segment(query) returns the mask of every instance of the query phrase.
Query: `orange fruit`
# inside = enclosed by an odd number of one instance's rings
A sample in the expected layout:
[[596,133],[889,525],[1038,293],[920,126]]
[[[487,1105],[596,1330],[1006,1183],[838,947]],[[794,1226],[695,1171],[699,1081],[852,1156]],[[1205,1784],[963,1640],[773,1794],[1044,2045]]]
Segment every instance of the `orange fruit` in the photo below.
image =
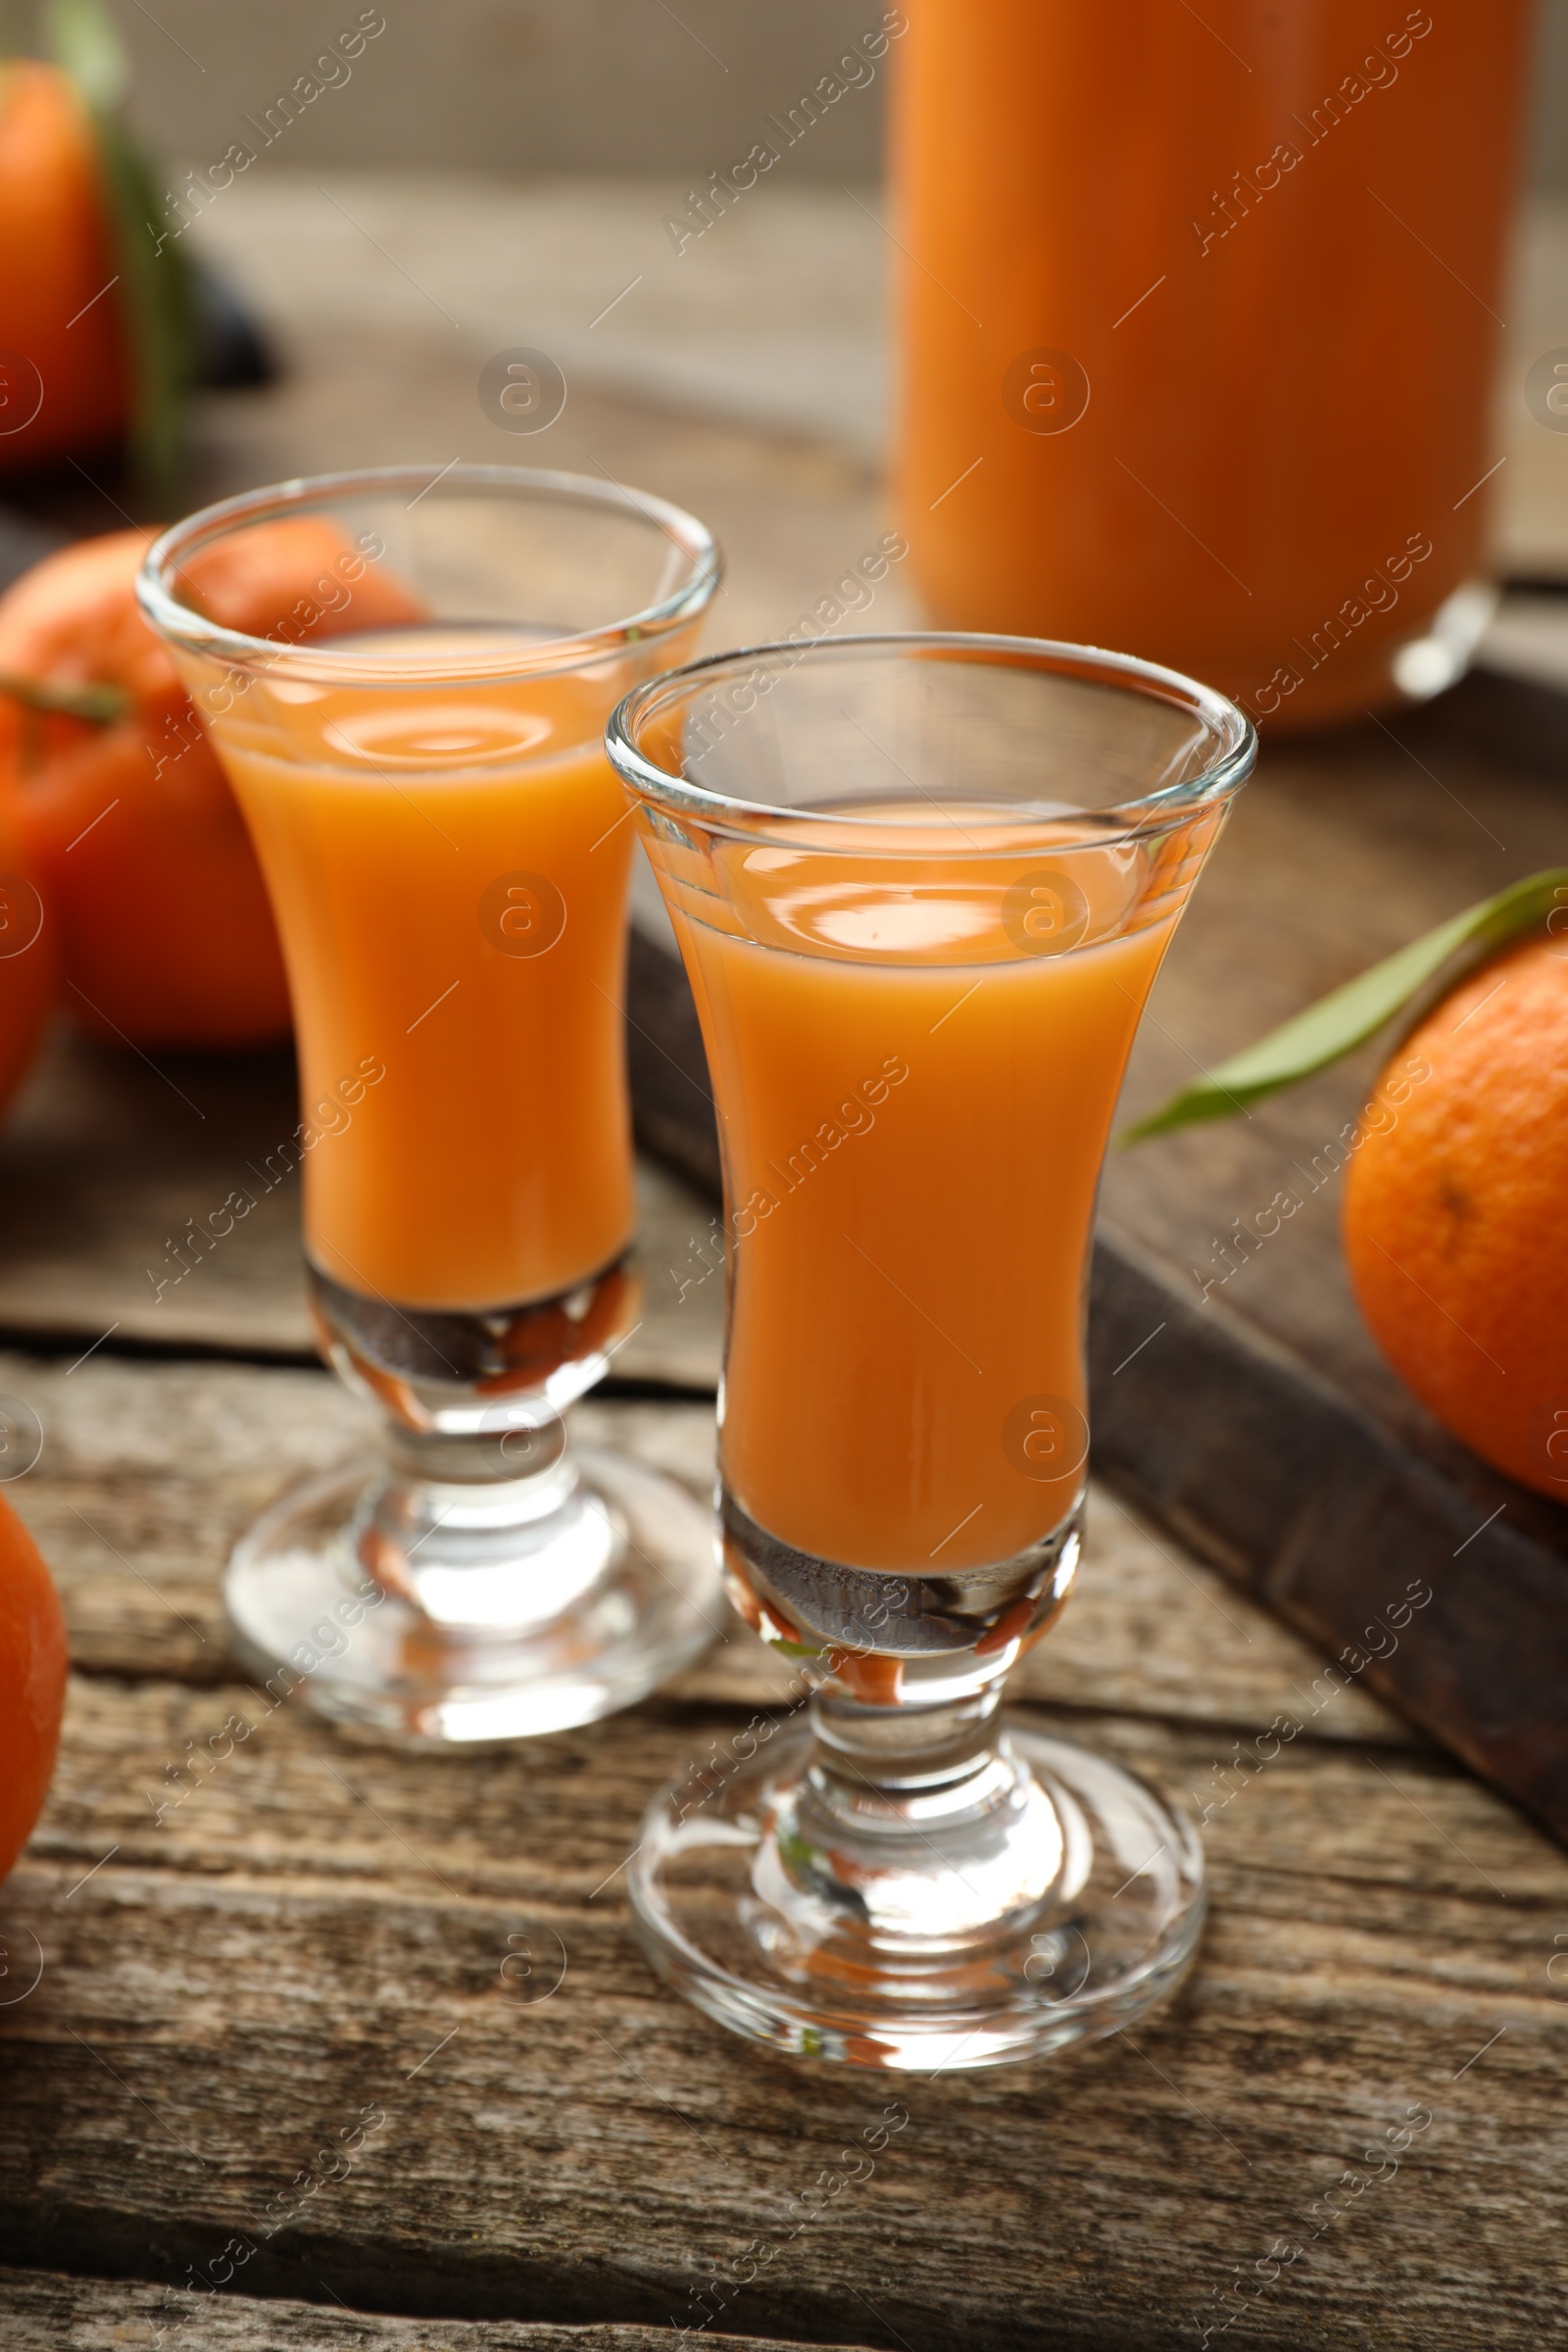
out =
[[[0,691],[0,807],[13,809],[56,932],[67,1006],[83,1027],[147,1048],[245,1048],[285,1036],[291,1016],[273,916],[247,830],[219,760],[202,730],[170,654],[143,619],[133,590],[147,536],[132,529],[81,543],[43,560],[0,598],[0,677],[56,687],[111,686],[129,697],[129,711],[110,724],[39,710]],[[395,578],[367,569],[348,599],[334,574],[338,605],[318,607],[311,591],[349,548],[335,523],[305,515],[257,526],[197,554],[186,567],[186,585],[214,620],[248,634],[318,638],[337,627],[373,628],[423,616],[423,609]]]
[[68,1653],[64,1615],[49,1572],[30,1535],[5,1499],[0,1496],[0,1880],[8,1874],[35,1825],[53,1774],[66,1689]]
[[83,1026],[141,1047],[243,1047],[276,1039],[289,1029],[288,998],[272,916],[246,828],[221,768],[196,720],[171,658],[140,616],[133,586],[147,541],[132,529],[81,543],[43,560],[0,598],[0,675],[57,686],[112,685],[131,698],[128,714],[110,724],[36,711],[0,694],[0,792],[20,822],[57,936],[66,1006]]
[[[36,710],[0,690],[0,807],[10,805],[58,933],[66,1005],[83,1026],[145,1047],[248,1047],[288,1034],[290,1002],[271,909],[240,809],[169,656],[136,606],[136,575],[148,543],[142,531],[116,531],[48,557],[0,596],[0,676],[55,687],[116,687],[129,698],[129,712],[111,724]],[[323,637],[336,628],[388,628],[424,612],[398,580],[367,568],[347,599],[334,568],[349,543],[327,517],[291,514],[203,549],[186,565],[186,586],[214,620],[252,636]],[[312,588],[325,577],[337,600],[317,605]]]
[[1568,943],[1543,937],[1517,945],[1464,979],[1404,1043],[1379,1083],[1347,1172],[1343,1231],[1352,1284],[1368,1324],[1387,1359],[1437,1417],[1492,1464],[1531,1487],[1568,1502],[1568,1260],[1559,1230],[1568,1189]]
[[[429,612],[389,566],[360,564],[351,593],[347,594],[339,566],[352,548],[339,525],[326,515],[305,514],[278,517],[219,538],[187,558],[179,576],[183,597],[220,625],[247,635],[316,641],[341,631],[363,632],[426,619]],[[325,594],[318,608],[311,592],[318,586]]]
[[129,419],[131,377],[122,305],[124,287],[115,283],[120,265],[113,255],[99,157],[91,122],[71,79],[54,65],[9,57],[0,62],[0,313],[5,350],[0,355],[0,471],[118,441]]

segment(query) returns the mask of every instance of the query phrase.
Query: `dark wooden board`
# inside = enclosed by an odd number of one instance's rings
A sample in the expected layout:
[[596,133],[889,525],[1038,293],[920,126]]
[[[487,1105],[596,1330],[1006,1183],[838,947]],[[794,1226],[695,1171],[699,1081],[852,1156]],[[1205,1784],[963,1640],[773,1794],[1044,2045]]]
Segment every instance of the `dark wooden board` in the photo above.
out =
[[[773,2058],[719,2032],[660,1987],[632,1942],[619,1874],[650,1793],[783,1695],[778,1669],[740,1629],[667,1693],[608,1723],[501,1753],[429,1759],[349,1744],[291,1701],[270,1710],[219,1654],[215,1584],[224,1546],[266,1489],[361,1444],[368,1417],[319,1372],[120,1360],[103,1351],[82,1367],[11,1355],[0,1381],[40,1412],[46,1451],[11,1492],[58,1564],[77,1657],[60,1767],[42,1826],[0,1900],[0,2261],[104,2280],[0,2279],[0,2342],[21,2352],[107,2352],[192,2311],[177,2290],[216,2266],[230,2300],[164,2339],[175,2347],[565,2352],[544,2328],[585,2326],[584,2352],[649,2352],[694,2317],[693,2288],[777,2248],[705,2333],[878,2348],[1164,2352],[1198,2343],[1239,2269],[1263,2295],[1232,2339],[1293,2352],[1375,2342],[1393,2352],[1534,2352],[1553,2339],[1564,2285],[1558,2211],[1568,2179],[1560,2117],[1568,2081],[1568,1862],[1522,1818],[1356,1689],[1330,1692],[1321,1658],[1213,1573],[1098,1500],[1083,1592],[1019,1683],[1025,1714],[1077,1732],[1204,1807],[1215,1911],[1194,1976],[1172,2005],[1111,2043],[984,2077],[873,2078]],[[601,1427],[702,1483],[712,1446],[711,1408],[647,1402],[593,1407]],[[868,2176],[796,2235],[799,2194],[894,2099],[910,2118]],[[385,2112],[361,2161],[266,2239],[268,2214],[368,2103]],[[498,1969],[513,1935],[559,1938],[565,1971],[538,2003],[514,2003]],[[253,1727],[159,1819],[180,1765],[234,1717]],[[1361,2152],[1414,2110],[1429,2118],[1380,2182]],[[1300,1731],[1258,1768],[1258,1737],[1284,1712]],[[1301,2248],[1273,2281],[1256,2269],[1282,2237]],[[228,2278],[223,2251],[238,2236],[258,2249]]]

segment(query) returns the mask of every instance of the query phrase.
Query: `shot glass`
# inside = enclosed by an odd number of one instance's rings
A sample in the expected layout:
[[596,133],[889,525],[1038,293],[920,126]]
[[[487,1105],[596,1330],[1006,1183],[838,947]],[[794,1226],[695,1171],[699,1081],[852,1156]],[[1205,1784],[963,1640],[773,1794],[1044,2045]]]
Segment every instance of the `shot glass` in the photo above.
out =
[[630,1704],[691,1657],[720,1621],[707,1514],[675,1484],[613,1450],[567,1447],[562,1412],[605,1372],[638,1318],[632,1149],[623,1051],[624,916],[634,826],[602,744],[605,716],[629,687],[688,657],[720,568],[713,538],[689,514],[610,483],[504,466],[395,467],[286,484],[207,509],[165,534],[149,552],[140,590],[231,780],[256,845],[284,945],[301,1067],[301,1118],[262,1181],[300,1171],[312,1311],[326,1360],[386,1414],[385,1457],[309,1483],[268,1512],[233,1552],[224,1587],[234,1643],[248,1666],[332,1718],[405,1740],[442,1745],[553,1732]]
[[998,1715],[1007,1671],[1062,1608],[1078,1567],[1089,1439],[1084,1339],[1089,1248],[1101,1167],[1127,1055],[1161,956],[1255,752],[1251,726],[1229,702],[1171,671],[1096,651],[1024,639],[929,634],[765,647],[705,661],[636,688],[610,721],[610,756],[629,788],[695,992],[717,1103],[724,1167],[727,1293],[717,1510],[731,1595],[761,1637],[798,1662],[799,1724],[779,1718],[653,1804],[628,1878],[643,1939],[665,1977],[721,2024],[795,2052],[892,2069],[987,2066],[1116,2030],[1168,1990],[1191,1959],[1203,1914],[1201,1848],[1187,1819],[1120,1765]]

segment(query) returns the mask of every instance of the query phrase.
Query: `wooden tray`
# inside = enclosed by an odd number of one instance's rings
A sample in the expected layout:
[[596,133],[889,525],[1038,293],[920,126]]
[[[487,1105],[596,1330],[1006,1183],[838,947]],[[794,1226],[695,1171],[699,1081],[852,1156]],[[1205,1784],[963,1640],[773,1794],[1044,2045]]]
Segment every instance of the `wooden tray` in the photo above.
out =
[[[1340,1659],[1344,1678],[1369,1683],[1568,1842],[1568,1514],[1489,1469],[1431,1419],[1377,1356],[1348,1289],[1338,1239],[1336,1184],[1324,1180],[1278,1238],[1222,1256],[1219,1249],[1351,1120],[1379,1063],[1375,1050],[1240,1119],[1111,1155],[1094,1262],[1090,1352],[1095,1464],[1158,1519]],[[1457,907],[1561,857],[1568,783],[1568,698],[1483,671],[1429,710],[1341,735],[1269,747],[1211,865],[1153,996],[1128,1081],[1124,1115],[1150,1108],[1192,1075]],[[671,940],[641,893],[629,999],[631,1071],[642,1142],[716,1195],[717,1152],[700,1030]]]

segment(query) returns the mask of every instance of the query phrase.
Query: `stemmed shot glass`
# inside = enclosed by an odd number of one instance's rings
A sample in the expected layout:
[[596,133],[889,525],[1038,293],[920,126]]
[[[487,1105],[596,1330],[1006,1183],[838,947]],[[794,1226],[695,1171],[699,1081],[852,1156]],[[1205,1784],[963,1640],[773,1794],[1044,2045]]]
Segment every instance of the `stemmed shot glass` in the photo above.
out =
[[930,634],[767,647],[714,658],[636,688],[611,719],[610,756],[630,789],[703,1019],[723,1150],[728,1286],[717,1510],[731,1595],[761,1637],[800,1662],[809,1716],[756,1737],[716,1774],[672,1785],[649,1812],[629,1875],[639,1928],[660,1971],[721,2024],[795,2052],[888,2068],[990,2065],[1116,2030],[1170,1988],[1193,1955],[1203,1913],[1201,1850],[1191,1825],[1138,1778],[1088,1750],[1000,1722],[1003,1682],[1062,1607],[1077,1569],[1089,1436],[1084,1343],[1088,1258],[1100,1172],[1121,1078],[1146,999],[1182,909],[1255,755],[1249,721],[1214,692],[1134,659],[1025,639]]
[[227,1570],[225,1598],[238,1653],[328,1716],[415,1743],[491,1740],[559,1730],[633,1702],[696,1652],[719,1621],[709,1517],[674,1484],[610,1449],[567,1449],[562,1411],[599,1379],[639,1317],[632,1150],[623,1045],[624,918],[634,825],[602,745],[605,716],[632,685],[688,658],[720,568],[711,535],[687,514],[608,483],[506,466],[397,467],[292,483],[211,507],[166,533],[149,553],[139,591],[231,779],[258,851],[283,943],[301,1064],[301,1123],[256,1175],[269,1184],[300,1167],[312,1310],[323,1353],[387,1417],[385,1458],[313,1481],[276,1504],[240,1542]]

